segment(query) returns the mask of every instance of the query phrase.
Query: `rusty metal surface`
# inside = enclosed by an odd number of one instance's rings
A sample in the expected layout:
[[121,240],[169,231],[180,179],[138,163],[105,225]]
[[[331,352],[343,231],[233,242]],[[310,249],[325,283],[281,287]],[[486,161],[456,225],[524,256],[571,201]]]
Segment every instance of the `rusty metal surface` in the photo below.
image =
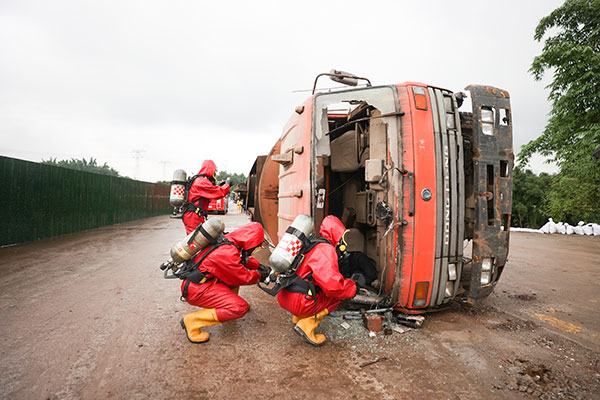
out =
[[[468,297],[474,301],[489,295],[498,281],[506,262],[509,246],[509,231],[512,203],[512,186],[514,157],[512,135],[512,126],[509,93],[503,90],[488,86],[470,85],[465,89],[470,92],[473,106],[473,165],[474,173],[473,188],[475,199],[475,218],[473,228],[473,253],[471,265],[471,285]],[[484,258],[494,258],[494,269],[492,283],[481,286],[481,265]],[[482,107],[494,109],[493,135],[485,135],[482,130]],[[501,110],[506,110],[507,121],[501,121]]]
[[259,220],[263,225],[265,232],[273,244],[277,246],[278,240],[278,207],[279,201],[278,197],[279,185],[279,172],[280,164],[272,160],[272,156],[280,153],[281,140],[278,140],[271,150],[266,158],[262,169],[257,177],[256,186],[256,199],[255,201],[256,207],[259,211],[258,216]]
[[256,199],[256,190],[257,176],[261,173],[265,160],[267,156],[258,156],[253,165],[249,173],[247,181],[247,189],[246,193],[245,202],[247,210],[251,217],[252,221],[260,222],[260,217],[259,210],[257,210]]

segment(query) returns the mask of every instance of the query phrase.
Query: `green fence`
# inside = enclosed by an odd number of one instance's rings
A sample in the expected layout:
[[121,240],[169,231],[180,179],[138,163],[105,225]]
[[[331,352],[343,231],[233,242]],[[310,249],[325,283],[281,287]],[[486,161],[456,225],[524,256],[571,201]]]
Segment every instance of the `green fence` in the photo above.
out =
[[0,246],[31,241],[157,215],[169,213],[173,209],[169,204],[169,186],[164,184],[155,184],[31,162],[0,156]]

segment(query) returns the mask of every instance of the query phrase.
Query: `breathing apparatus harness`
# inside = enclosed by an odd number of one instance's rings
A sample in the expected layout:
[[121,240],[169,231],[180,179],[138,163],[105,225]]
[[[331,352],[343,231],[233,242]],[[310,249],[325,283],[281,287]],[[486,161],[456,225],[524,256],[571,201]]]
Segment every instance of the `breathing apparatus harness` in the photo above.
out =
[[[318,244],[324,243],[333,244],[324,237],[316,237],[312,234],[308,237],[302,232],[291,226],[285,232],[294,235],[300,239],[303,245],[298,254],[287,271],[278,274],[273,272],[269,280],[276,282],[272,288],[262,285],[259,281],[257,284],[263,291],[275,297],[280,291],[284,289],[291,292],[304,294],[304,298],[310,301],[314,301],[315,317],[317,313],[317,293],[323,290],[317,286],[316,287],[312,272],[303,278],[297,275],[297,270],[304,260],[306,254],[312,250]],[[345,252],[345,247],[338,245],[335,251]]]
[[[198,261],[194,262],[193,259],[186,261],[178,272],[168,275],[165,270],[165,279],[173,279],[178,278],[186,281],[184,285],[180,299],[182,301],[187,301],[188,289],[190,282],[200,285],[212,281],[214,277],[199,270],[200,265],[208,255],[218,248],[224,245],[231,245],[237,248],[242,255],[241,260],[242,264],[246,265],[247,260],[247,256],[244,255],[245,251],[232,241],[221,235],[209,242],[210,246],[204,252]],[[201,224],[198,228],[202,229]]]
[[[202,203],[200,198],[193,202],[187,202],[183,205],[181,209],[184,214],[187,212],[192,212],[204,217],[207,218],[207,212],[203,208]],[[209,176],[202,174],[198,174],[189,178],[185,184],[186,193],[188,193],[192,186],[194,182],[197,178],[202,177],[208,179],[213,185],[217,182],[214,176]]]

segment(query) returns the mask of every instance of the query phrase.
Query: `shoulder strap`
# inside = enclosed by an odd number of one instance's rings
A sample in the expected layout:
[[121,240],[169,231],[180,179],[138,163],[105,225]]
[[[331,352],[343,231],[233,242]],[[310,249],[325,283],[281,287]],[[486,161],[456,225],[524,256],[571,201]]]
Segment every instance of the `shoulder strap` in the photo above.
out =
[[305,255],[313,249],[317,245],[323,243],[327,243],[331,244],[328,240],[323,237],[315,237],[312,235],[308,237],[304,236],[305,240],[301,249],[299,253],[291,264],[290,269],[295,272],[304,259]]
[[198,268],[200,265],[209,254],[219,247],[220,247],[224,245],[232,245],[236,247],[237,248],[238,246],[227,238],[223,238],[216,243],[211,245],[209,248],[200,258],[194,265],[194,269]]
[[186,184],[186,188],[188,191],[191,187],[193,183],[197,178],[202,177],[210,180],[210,177],[207,176],[203,174],[197,174],[188,178]]
[[198,176],[200,175],[194,175],[190,177],[189,177],[186,182],[186,188],[188,191],[191,187],[196,178],[200,177]]

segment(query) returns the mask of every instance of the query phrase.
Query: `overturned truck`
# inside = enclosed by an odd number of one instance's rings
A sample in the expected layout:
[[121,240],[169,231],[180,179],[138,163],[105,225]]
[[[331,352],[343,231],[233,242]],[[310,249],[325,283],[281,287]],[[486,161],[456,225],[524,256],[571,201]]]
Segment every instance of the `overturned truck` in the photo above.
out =
[[[509,93],[491,86],[471,85],[466,88],[469,95],[415,82],[372,87],[368,79],[337,71],[326,74],[338,82],[354,85],[364,79],[367,85],[358,88],[315,93],[296,109],[269,154],[257,158],[248,178],[247,206],[253,220],[261,222],[270,241],[275,246],[297,214],[307,214],[313,217],[317,232],[323,217],[331,214],[339,217],[350,231],[346,236],[350,251],[362,251],[376,262],[378,279],[372,288],[355,298],[356,302],[394,308],[405,313],[420,313],[441,308],[456,299],[474,302],[489,295],[499,280],[507,259],[511,216],[513,155],[512,126]],[[471,98],[472,112],[458,112],[466,96]]]

